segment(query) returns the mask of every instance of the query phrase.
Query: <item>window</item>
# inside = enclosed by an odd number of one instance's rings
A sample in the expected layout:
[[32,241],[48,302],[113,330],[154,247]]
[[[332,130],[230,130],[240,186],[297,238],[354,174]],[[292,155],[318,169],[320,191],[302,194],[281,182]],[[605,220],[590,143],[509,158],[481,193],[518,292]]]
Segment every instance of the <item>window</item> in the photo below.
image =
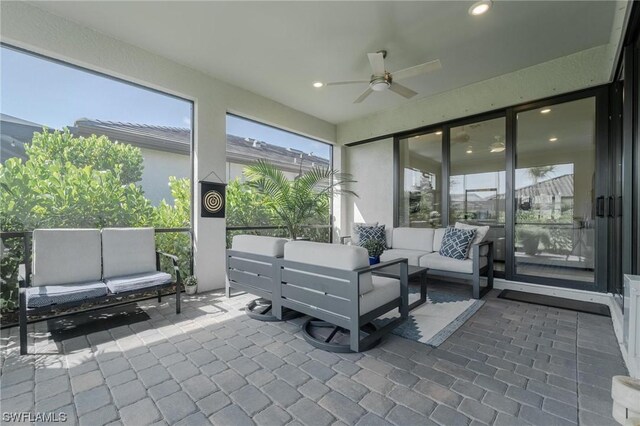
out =
[[500,271],[504,271],[505,254],[505,190],[506,186],[505,163],[505,134],[506,118],[498,118],[450,128],[450,166],[449,189],[449,224],[453,225],[458,222],[491,227],[486,239],[494,241],[494,252],[495,268]]
[[308,173],[319,170],[332,170],[332,149],[331,145],[233,115],[229,114],[227,118],[227,152],[226,177],[228,182],[226,219],[227,223],[227,244],[230,245],[233,235],[244,234],[268,235],[290,237],[292,232],[296,233],[295,237],[327,242],[331,240],[332,201],[330,190],[313,197],[302,220],[298,220],[293,231],[289,228],[291,217],[286,217],[295,207],[286,203],[285,199],[292,201],[294,197],[284,197],[277,203],[268,203],[264,193],[258,190],[252,182],[251,168],[262,163],[274,168],[289,183]]
[[[151,226],[157,228],[189,228],[191,219],[191,164],[192,106],[191,102],[4,46],[0,49],[1,59],[0,230],[5,231],[30,231],[37,228],[87,228]],[[21,240],[3,238],[1,303],[4,310],[14,308],[17,265],[22,259]],[[188,233],[167,233],[157,235],[158,248],[179,256],[183,273],[190,274],[191,245]]]
[[399,164],[401,172],[399,178],[398,187],[400,191],[398,211],[399,226],[436,228],[442,226],[442,213],[441,204],[442,190],[441,186],[442,166],[442,130],[429,133],[413,136],[399,140]]

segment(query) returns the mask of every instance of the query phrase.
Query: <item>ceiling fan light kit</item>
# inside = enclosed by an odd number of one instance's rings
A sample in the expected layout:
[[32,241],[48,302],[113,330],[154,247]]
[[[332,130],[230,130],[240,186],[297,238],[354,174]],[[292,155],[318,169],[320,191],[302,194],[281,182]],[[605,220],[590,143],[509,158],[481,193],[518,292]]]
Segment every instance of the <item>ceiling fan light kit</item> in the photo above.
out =
[[384,60],[387,56],[387,50],[381,50],[374,53],[367,54],[372,72],[371,76],[369,80],[363,80],[345,81],[325,83],[319,82],[312,83],[314,87],[319,88],[326,86],[332,86],[368,83],[369,86],[353,103],[362,103],[372,92],[381,92],[388,89],[393,92],[407,99],[409,99],[417,95],[418,93],[407,87],[396,82],[400,80],[416,76],[440,69],[442,67],[439,60],[435,60],[401,70],[391,73],[386,70]]

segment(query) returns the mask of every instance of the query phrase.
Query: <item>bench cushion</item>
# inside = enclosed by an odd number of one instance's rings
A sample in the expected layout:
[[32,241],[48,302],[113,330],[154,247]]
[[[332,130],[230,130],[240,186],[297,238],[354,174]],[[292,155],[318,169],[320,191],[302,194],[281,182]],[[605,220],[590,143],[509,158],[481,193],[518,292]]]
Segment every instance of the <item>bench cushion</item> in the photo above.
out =
[[433,251],[434,252],[439,252],[441,248],[442,242],[442,240],[446,231],[446,228],[438,228],[434,230]]
[[111,278],[106,280],[106,285],[111,293],[115,294],[124,292],[140,290],[146,288],[165,284],[169,284],[173,282],[173,278],[170,274],[162,272],[150,272],[152,273],[138,274]]
[[101,260],[100,231],[96,229],[36,229],[33,233],[33,274],[31,284],[35,286],[62,285],[101,281]]
[[84,300],[102,297],[107,294],[107,286],[102,282],[87,282],[89,283],[72,284],[39,286],[26,288],[27,308],[37,308],[66,303],[76,302]]
[[420,251],[431,252],[433,248],[434,229],[430,228],[414,228],[403,227],[399,228],[394,228],[392,236],[392,248],[397,249],[418,250]]
[[144,273],[156,271],[155,232],[153,228],[103,228],[102,233],[103,267],[103,275],[104,279]]
[[[459,260],[443,256],[438,253],[432,253],[420,258],[420,262],[419,266],[431,269],[470,274],[473,272],[473,260],[471,259]],[[487,257],[480,257],[480,268],[487,266]]]
[[284,254],[284,246],[288,241],[287,239],[267,236],[245,235],[235,235],[232,240],[232,250],[267,256],[278,257],[282,257]]
[[408,265],[419,266],[419,259],[425,255],[430,254],[430,252],[424,251],[401,249],[389,249],[384,251],[380,258],[382,262],[390,261],[395,259],[404,258],[408,259]]
[[360,296],[360,313],[361,315],[369,312],[391,301],[400,297],[400,280],[377,276],[373,276],[372,282],[373,290]]
[[[367,250],[363,247],[333,244],[302,241],[290,241],[285,246],[284,258],[291,261],[332,268],[347,270],[354,270],[362,268],[369,267],[369,259]],[[373,290],[372,277],[371,273],[365,273],[360,275],[360,283],[359,292],[361,295]]]

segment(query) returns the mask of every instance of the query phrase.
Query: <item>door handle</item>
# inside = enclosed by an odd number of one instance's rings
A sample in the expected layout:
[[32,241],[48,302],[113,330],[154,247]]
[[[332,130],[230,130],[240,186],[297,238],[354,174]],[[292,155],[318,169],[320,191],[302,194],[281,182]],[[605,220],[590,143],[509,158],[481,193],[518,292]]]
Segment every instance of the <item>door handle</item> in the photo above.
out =
[[596,216],[599,217],[604,217],[605,215],[605,203],[604,196],[601,196],[596,198]]
[[616,216],[616,197],[612,196],[608,196],[608,217],[613,218],[617,217]]

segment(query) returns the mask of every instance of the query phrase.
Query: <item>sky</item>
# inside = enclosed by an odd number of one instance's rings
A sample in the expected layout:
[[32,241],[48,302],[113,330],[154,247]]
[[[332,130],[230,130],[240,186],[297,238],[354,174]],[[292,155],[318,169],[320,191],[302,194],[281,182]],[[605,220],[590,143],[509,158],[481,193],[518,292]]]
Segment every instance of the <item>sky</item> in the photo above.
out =
[[[192,106],[191,102],[61,64],[50,61],[5,47],[0,47],[0,112],[55,129],[72,126],[77,119],[83,118],[185,128],[191,128]],[[330,157],[330,145],[229,115],[227,122],[227,133],[242,137],[248,137],[281,146],[294,148],[326,158]]]

